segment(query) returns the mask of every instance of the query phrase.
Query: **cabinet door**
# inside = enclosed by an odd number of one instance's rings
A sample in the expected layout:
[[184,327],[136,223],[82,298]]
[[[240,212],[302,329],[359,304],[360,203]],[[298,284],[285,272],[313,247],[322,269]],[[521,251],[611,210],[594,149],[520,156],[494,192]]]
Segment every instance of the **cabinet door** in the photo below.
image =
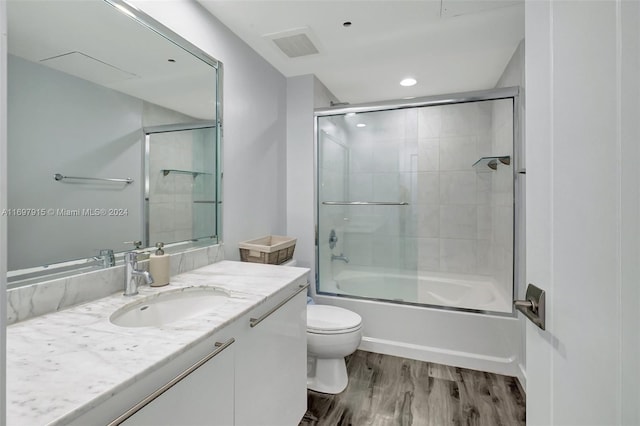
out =
[[278,301],[255,308],[245,320],[241,333],[238,337],[238,346],[236,350],[236,413],[235,418],[237,426],[275,426],[298,425],[306,410],[306,293],[303,290],[252,328],[249,323],[249,317],[258,318],[267,314],[277,305]]
[[234,422],[234,349],[235,343],[225,347],[214,356],[134,414],[126,420],[119,424],[129,426],[206,426],[232,426]]

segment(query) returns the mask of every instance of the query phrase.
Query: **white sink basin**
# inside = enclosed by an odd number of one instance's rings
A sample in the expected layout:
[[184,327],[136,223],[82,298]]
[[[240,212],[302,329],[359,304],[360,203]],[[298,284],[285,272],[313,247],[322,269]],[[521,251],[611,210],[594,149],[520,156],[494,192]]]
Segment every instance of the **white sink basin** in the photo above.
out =
[[223,290],[209,287],[190,287],[169,291],[148,297],[126,305],[113,313],[110,318],[111,323],[123,327],[132,327],[161,326],[176,321],[200,315],[211,311],[216,307],[226,302],[230,295]]

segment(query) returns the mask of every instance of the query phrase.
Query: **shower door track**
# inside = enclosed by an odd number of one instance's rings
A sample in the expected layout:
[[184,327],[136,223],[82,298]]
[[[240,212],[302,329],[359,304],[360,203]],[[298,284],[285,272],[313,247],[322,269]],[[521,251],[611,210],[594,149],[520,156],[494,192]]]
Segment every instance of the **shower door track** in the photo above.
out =
[[398,100],[370,103],[359,104],[350,106],[343,106],[316,109],[314,113],[315,117],[335,115],[340,115],[350,112],[354,113],[390,110],[442,105],[504,99],[511,98],[517,99],[520,91],[520,87],[514,86],[513,87],[501,88],[478,91],[474,91],[452,94],[430,96],[417,98],[409,100]]

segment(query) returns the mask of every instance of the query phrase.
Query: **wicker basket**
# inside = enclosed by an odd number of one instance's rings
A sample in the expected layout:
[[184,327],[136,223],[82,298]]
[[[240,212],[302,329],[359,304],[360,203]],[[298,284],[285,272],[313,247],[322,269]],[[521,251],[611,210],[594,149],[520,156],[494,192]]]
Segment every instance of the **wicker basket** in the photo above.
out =
[[292,238],[283,236],[270,235],[256,239],[239,243],[239,248],[241,261],[248,262],[278,265],[288,261],[293,257],[296,242],[296,238]]

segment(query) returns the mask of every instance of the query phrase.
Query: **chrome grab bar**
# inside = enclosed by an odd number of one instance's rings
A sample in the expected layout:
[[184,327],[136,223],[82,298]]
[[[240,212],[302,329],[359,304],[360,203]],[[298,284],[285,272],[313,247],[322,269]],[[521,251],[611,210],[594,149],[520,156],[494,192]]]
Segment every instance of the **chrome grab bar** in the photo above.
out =
[[309,283],[305,283],[307,284],[300,285],[298,290],[274,307],[264,314],[257,318],[250,318],[249,323],[250,321],[250,327],[252,328],[256,326],[265,319],[276,311],[281,307],[300,293],[305,290],[309,287]]
[[214,357],[223,351],[228,347],[235,342],[235,338],[231,338],[223,343],[217,342],[215,343],[216,349],[184,371],[167,383],[136,404],[124,413],[108,424],[107,426],[115,426],[119,425],[139,411],[178,383]]
[[408,202],[378,202],[358,201],[354,201],[350,202],[346,201],[323,201],[322,204],[325,205],[370,205],[391,206],[395,205],[400,206],[410,205]]
[[61,181],[65,179],[88,180],[99,181],[103,181],[123,183],[130,184],[134,182],[134,179],[130,178],[101,178],[83,177],[69,176],[65,176],[59,173],[54,174],[54,179],[57,181]]

